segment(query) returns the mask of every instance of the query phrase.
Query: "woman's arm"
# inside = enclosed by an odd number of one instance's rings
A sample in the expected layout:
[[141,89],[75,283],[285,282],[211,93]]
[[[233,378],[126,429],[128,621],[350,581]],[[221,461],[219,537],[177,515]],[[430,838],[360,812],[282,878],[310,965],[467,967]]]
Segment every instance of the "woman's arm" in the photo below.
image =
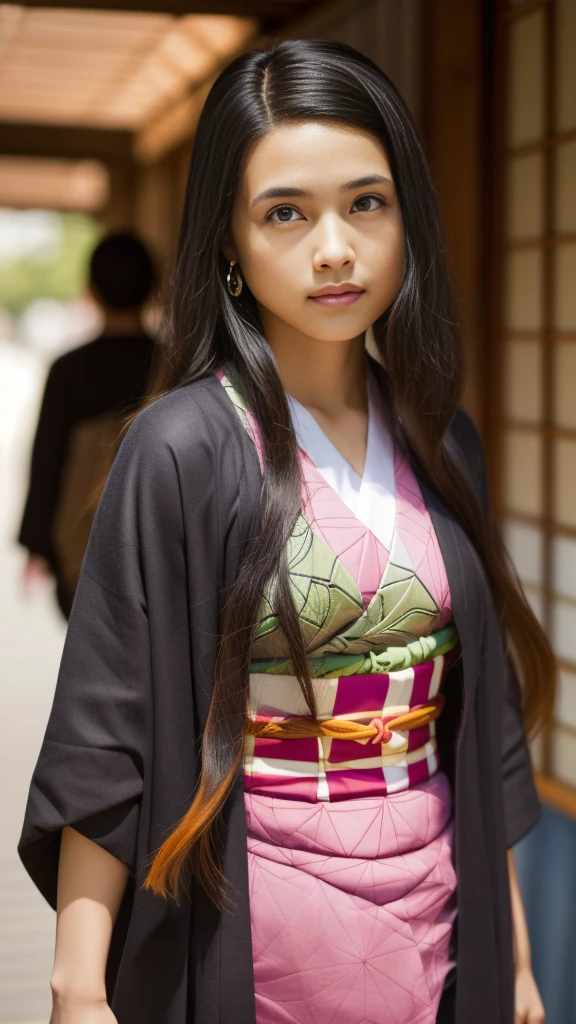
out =
[[112,1024],[115,1019],[106,1002],[105,972],[112,931],[127,882],[129,872],[125,865],[105,850],[70,827],[64,827],[62,834],[58,878],[56,949],[52,979],[53,1009],[51,1024],[89,1024],[93,1021]]
[[530,945],[524,910],[517,877],[513,849],[508,849],[508,867],[513,927],[514,956],[516,977],[515,992],[515,1024],[542,1024],[545,1020],[545,1012],[532,971]]

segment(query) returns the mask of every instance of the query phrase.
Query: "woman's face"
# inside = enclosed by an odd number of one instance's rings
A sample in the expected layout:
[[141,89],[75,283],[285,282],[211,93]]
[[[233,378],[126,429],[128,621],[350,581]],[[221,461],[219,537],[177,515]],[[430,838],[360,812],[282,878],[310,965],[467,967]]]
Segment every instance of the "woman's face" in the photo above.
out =
[[231,225],[231,242],[224,247],[228,259],[237,259],[242,274],[257,302],[266,334],[281,323],[310,338],[325,341],[341,341],[358,337],[391,305],[401,286],[404,267],[403,227],[388,158],[380,143],[370,134],[343,126],[312,122],[272,129],[250,153],[236,200]]

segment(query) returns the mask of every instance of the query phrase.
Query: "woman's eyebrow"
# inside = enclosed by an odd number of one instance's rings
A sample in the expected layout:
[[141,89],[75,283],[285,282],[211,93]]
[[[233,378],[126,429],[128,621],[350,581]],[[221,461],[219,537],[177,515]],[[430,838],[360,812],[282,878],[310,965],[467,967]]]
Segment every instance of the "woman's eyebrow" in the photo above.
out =
[[[288,186],[281,185],[272,187],[261,192],[251,202],[251,206],[263,200],[283,198],[309,198],[314,194],[309,190]],[[340,191],[343,192],[352,190],[377,184],[393,184],[391,179],[379,174],[371,174],[348,182],[340,186]]]
[[378,184],[393,184],[392,180],[380,174],[371,174],[348,182],[340,187],[340,191],[347,191]]
[[289,186],[276,186],[265,190],[257,195],[252,201],[250,205],[252,206],[261,201],[267,199],[283,198],[287,197],[294,198],[309,197],[313,194],[310,191]]

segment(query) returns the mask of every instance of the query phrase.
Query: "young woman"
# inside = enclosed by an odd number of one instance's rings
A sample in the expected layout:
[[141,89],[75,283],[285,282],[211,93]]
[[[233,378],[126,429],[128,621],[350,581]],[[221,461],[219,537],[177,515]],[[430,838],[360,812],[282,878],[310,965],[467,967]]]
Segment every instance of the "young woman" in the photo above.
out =
[[195,142],[169,320],[169,360],[160,398],[139,415],[127,433],[100,503],[74,604],[54,705],[32,786],[20,849],[26,869],[58,913],[52,1024],[318,1024],[510,1024],[543,1021],[510,848],[539,817],[522,720],[518,675],[523,683],[525,720],[532,724],[549,702],[554,672],[550,648],[515,582],[489,518],[481,444],[471,421],[457,408],[463,373],[432,187],[412,120],[393,85],[371,61],[347,47],[323,41],[291,41],[243,56],[221,75],[206,102]]

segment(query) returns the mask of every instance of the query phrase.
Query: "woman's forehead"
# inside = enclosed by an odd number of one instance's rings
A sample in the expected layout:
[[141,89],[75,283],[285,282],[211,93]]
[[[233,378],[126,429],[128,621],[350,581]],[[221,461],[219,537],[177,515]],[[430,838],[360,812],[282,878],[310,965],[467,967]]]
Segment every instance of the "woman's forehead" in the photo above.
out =
[[390,165],[382,144],[370,133],[345,125],[317,122],[306,122],[299,124],[278,126],[269,131],[254,147],[247,160],[244,171],[242,192],[251,204],[261,191],[282,186],[312,191],[319,187],[340,190],[351,182],[369,177],[379,177],[392,181]]

